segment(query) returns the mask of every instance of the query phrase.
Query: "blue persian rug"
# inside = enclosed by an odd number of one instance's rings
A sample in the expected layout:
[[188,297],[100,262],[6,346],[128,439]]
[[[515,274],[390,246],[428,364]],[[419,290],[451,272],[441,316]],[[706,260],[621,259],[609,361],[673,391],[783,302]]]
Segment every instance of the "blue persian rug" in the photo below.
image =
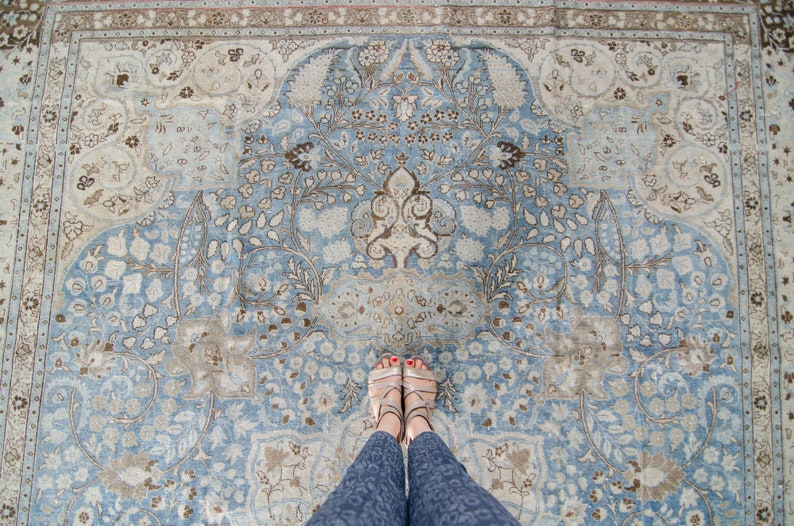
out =
[[0,8],[2,59],[0,90],[0,271],[2,334],[0,524],[301,524],[323,502],[373,430],[367,418],[366,374],[382,352],[423,356],[440,378],[435,427],[478,482],[493,493],[524,525],[793,524],[792,474],[794,293],[792,258],[794,69],[791,3],[530,3],[511,5],[309,7],[199,2],[21,2]]

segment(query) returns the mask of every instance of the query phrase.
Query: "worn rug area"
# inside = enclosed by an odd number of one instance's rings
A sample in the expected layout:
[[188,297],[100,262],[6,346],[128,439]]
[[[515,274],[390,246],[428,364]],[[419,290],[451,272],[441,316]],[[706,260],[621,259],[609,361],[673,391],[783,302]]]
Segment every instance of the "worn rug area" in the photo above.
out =
[[327,6],[319,2],[20,2],[0,6],[0,314],[2,324],[0,524],[301,524],[324,501],[373,430],[367,418],[366,374],[380,354],[419,355],[437,372],[439,387],[434,426],[475,478],[525,525],[615,524],[619,525],[794,524],[791,436],[794,425],[792,346],[794,74],[791,2],[694,3],[476,2]]

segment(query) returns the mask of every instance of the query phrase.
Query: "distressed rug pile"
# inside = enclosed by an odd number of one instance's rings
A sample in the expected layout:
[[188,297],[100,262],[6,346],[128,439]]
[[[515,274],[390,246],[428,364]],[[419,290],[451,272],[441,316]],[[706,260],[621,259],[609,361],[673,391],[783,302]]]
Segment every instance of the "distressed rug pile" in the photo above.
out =
[[466,466],[524,525],[794,524],[792,432],[794,428],[794,225],[794,7],[790,1],[690,3],[547,1],[336,5],[312,0],[71,2],[19,0],[0,6],[0,349],[0,524],[302,524],[333,489],[373,429],[367,417],[366,375],[381,353],[422,356],[440,379],[434,426]]

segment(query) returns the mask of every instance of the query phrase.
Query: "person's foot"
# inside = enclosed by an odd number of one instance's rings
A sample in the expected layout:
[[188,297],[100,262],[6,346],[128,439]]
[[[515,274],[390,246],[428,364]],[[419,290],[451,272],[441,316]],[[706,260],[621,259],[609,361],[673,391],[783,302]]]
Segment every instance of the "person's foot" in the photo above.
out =
[[408,444],[420,434],[427,431],[432,431],[430,420],[431,411],[435,403],[437,389],[434,375],[421,358],[416,356],[406,361],[403,373],[403,390],[405,414],[405,433]]
[[397,356],[385,355],[378,361],[370,375],[368,383],[369,387],[368,392],[376,430],[388,432],[399,441],[401,437],[402,427],[402,372],[400,366],[400,361]]

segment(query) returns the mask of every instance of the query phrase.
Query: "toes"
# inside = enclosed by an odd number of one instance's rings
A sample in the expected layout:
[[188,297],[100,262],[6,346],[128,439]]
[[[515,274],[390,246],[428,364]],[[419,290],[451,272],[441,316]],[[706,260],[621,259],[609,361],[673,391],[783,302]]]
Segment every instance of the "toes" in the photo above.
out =
[[[388,367],[392,365],[390,361],[389,357],[385,356],[380,359],[378,363],[376,364],[375,369],[380,369]],[[395,358],[397,357],[393,357],[393,359]],[[396,362],[395,360],[395,364],[396,366]]]
[[429,369],[427,365],[425,364],[421,358],[417,358],[415,359],[410,359],[406,361],[406,365],[417,369],[423,369],[427,370]]
[[376,370],[390,367],[399,365],[399,361],[400,361],[399,357],[395,356],[384,356],[375,364],[374,369]]

